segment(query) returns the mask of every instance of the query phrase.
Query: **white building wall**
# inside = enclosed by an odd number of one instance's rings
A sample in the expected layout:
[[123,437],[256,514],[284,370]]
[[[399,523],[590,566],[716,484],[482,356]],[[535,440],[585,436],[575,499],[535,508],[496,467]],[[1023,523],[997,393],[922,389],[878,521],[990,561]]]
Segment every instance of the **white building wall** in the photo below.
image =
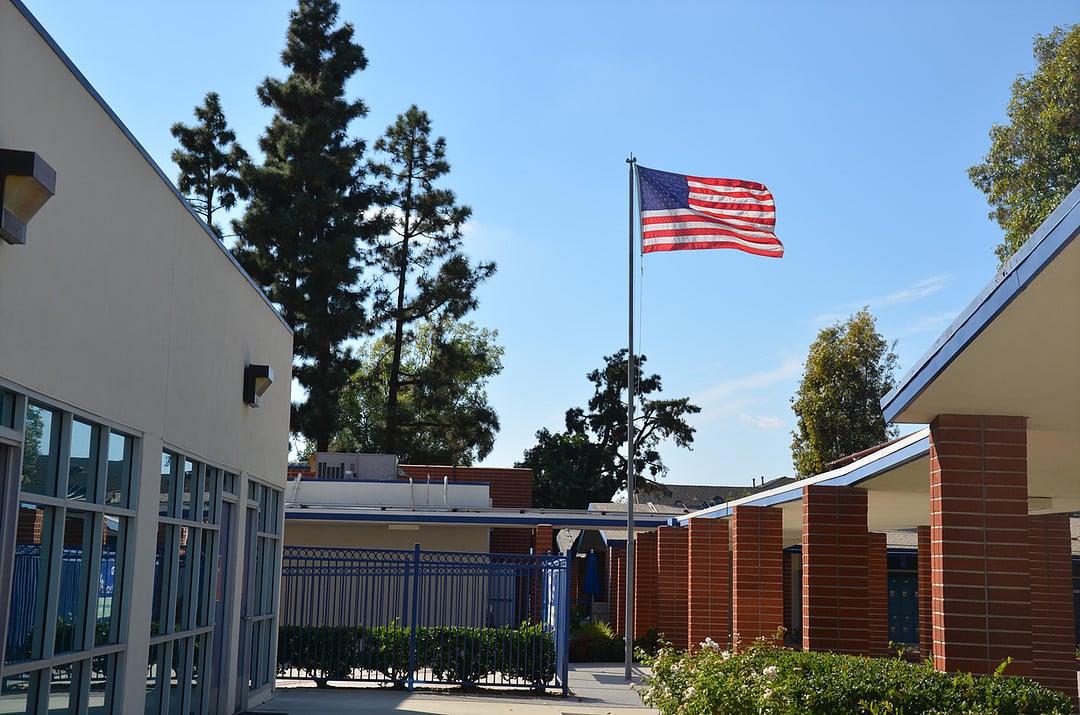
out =
[[[29,223],[26,246],[0,244],[0,388],[34,399],[137,438],[140,452],[129,579],[132,597],[125,605],[125,691],[118,693],[117,712],[144,713],[146,662],[157,533],[162,448],[238,475],[238,499],[229,562],[238,570],[249,545],[242,527],[251,479],[281,493],[286,484],[292,333],[224,249],[195,218],[161,174],[17,4],[0,0],[0,148],[35,151],[57,171],[56,194]],[[244,367],[250,363],[270,364],[276,379],[257,410],[242,401]],[[237,578],[228,597],[228,632],[215,633],[226,647],[225,662],[238,663],[240,592]],[[247,686],[245,674],[229,673],[225,686],[238,693]],[[0,527],[0,548],[11,548],[13,529]],[[283,499],[270,503],[280,526]],[[0,487],[18,475],[5,474],[0,463]]]

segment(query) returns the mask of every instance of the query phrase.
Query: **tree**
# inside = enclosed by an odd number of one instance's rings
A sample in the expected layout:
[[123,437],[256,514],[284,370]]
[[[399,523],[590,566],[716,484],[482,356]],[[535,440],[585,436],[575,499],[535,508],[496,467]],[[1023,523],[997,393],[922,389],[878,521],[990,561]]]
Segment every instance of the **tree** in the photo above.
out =
[[203,106],[193,109],[199,124],[189,127],[180,122],[173,124],[170,130],[181,146],[170,154],[173,161],[179,169],[178,188],[219,238],[223,237],[223,232],[213,219],[215,211],[232,209],[239,199],[247,198],[246,186],[240,177],[240,167],[249,160],[247,153],[236,141],[235,133],[228,128],[218,93],[212,91],[206,95]]
[[[625,394],[627,386],[627,353],[625,349],[605,358],[605,367],[588,373],[587,378],[595,388],[586,408],[570,408],[565,415],[566,432],[553,434],[544,429],[537,432],[538,444],[526,451],[522,461],[515,466],[532,468],[534,472],[534,505],[542,507],[567,508],[582,508],[592,501],[608,501],[625,482],[627,474],[627,410]],[[636,486],[643,485],[646,471],[652,477],[661,477],[668,473],[659,453],[660,443],[670,439],[678,447],[691,448],[695,429],[686,422],[686,416],[700,412],[700,408],[690,403],[689,398],[663,399],[646,397],[662,390],[661,377],[655,374],[643,378],[642,367],[647,358],[643,354],[635,359],[634,473]]]
[[850,317],[845,323],[837,323],[820,331],[815,342],[811,344],[799,388],[791,403],[797,418],[798,431],[793,433],[792,454],[796,472],[801,476],[811,476],[824,472],[828,463],[881,443],[897,434],[897,428],[885,425],[879,400],[896,385],[894,375],[897,358],[891,347],[877,331],[875,318],[865,308]]
[[386,376],[385,425],[381,452],[403,455],[404,430],[412,429],[403,404],[403,391],[417,382],[403,370],[403,356],[417,336],[412,326],[432,321],[441,325],[457,321],[477,306],[476,287],[496,272],[494,263],[471,264],[461,250],[463,224],[471,214],[470,207],[457,205],[454,193],[435,184],[450,171],[444,138],[430,139],[431,125],[426,113],[413,106],[398,119],[374,145],[383,160],[370,162],[370,172],[381,181],[380,188],[393,226],[373,247],[373,261],[386,278],[374,289],[373,322],[391,325]]
[[968,174],[975,186],[985,193],[992,210],[989,215],[1005,230],[1005,238],[995,251],[1002,265],[1019,249],[1062,200],[1080,181],[1080,25],[1054,29],[1048,36],[1036,35],[1033,45],[1038,67],[1030,77],[1018,76],[1012,86],[1012,96],[1007,109],[1009,124],[994,124],[990,131],[991,147],[983,162],[968,169]]
[[342,343],[366,333],[366,314],[362,302],[367,296],[360,283],[362,246],[384,231],[381,221],[364,218],[374,202],[375,189],[365,185],[362,159],[366,143],[348,136],[349,124],[368,113],[363,101],[344,98],[346,81],[367,65],[362,47],[352,41],[353,27],[349,22],[337,27],[338,4],[332,0],[300,0],[298,8],[292,11],[282,63],[292,71],[285,81],[267,77],[256,91],[261,102],[276,111],[259,144],[265,158],[263,165],[246,164],[242,175],[252,194],[243,219],[235,224],[238,233],[237,258],[294,329],[294,375],[307,393],[307,400],[293,407],[292,431],[301,433],[323,451],[338,428],[338,393],[359,364]]
[[[497,414],[489,403],[485,387],[488,379],[502,371],[503,348],[496,343],[497,333],[466,322],[442,324],[427,320],[415,330],[415,339],[406,344],[400,358],[397,454],[401,461],[414,464],[449,464],[469,466],[491,453],[499,426]],[[360,369],[354,374],[342,392],[342,429],[332,443],[335,448],[346,452],[380,452],[386,441],[387,390],[395,342],[392,333],[366,344],[359,352]]]

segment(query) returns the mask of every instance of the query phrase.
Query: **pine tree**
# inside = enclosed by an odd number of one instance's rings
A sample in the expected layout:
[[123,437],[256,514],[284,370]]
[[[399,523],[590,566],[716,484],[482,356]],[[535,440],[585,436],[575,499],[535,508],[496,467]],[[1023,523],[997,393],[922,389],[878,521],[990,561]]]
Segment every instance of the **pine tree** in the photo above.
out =
[[436,187],[436,182],[450,171],[444,138],[430,139],[431,123],[426,113],[413,106],[396,121],[374,145],[383,160],[370,163],[372,175],[379,177],[393,227],[374,247],[373,260],[387,278],[374,292],[374,321],[389,324],[392,350],[388,370],[383,452],[398,454],[406,419],[402,413],[403,391],[423,389],[423,385],[402,371],[402,356],[416,336],[413,326],[423,321],[445,324],[457,321],[477,306],[475,291],[478,285],[496,272],[494,262],[471,264],[461,250],[463,224],[471,214],[470,207],[457,205],[453,191]]
[[240,177],[240,168],[248,159],[247,153],[236,141],[235,133],[229,128],[217,92],[211,92],[206,95],[203,106],[195,107],[194,112],[198,122],[194,127],[178,122],[171,127],[171,134],[178,140],[180,147],[172,152],[171,159],[179,167],[178,188],[218,237],[223,237],[223,232],[213,219],[215,211],[232,209],[239,199],[247,198],[246,186]]
[[300,0],[297,9],[291,12],[286,47],[280,59],[292,72],[285,81],[268,77],[256,90],[261,103],[276,113],[258,143],[265,157],[262,166],[248,165],[242,175],[252,194],[245,215],[236,225],[238,235],[237,258],[294,328],[294,375],[308,394],[305,402],[294,405],[292,428],[324,451],[338,426],[338,392],[358,365],[342,343],[365,332],[364,290],[360,287],[362,246],[383,231],[378,221],[365,220],[365,213],[373,204],[373,189],[363,184],[364,141],[348,137],[349,124],[368,113],[363,101],[344,97],[347,80],[367,65],[364,50],[353,41],[354,28],[348,22],[336,27],[339,7],[333,0]]

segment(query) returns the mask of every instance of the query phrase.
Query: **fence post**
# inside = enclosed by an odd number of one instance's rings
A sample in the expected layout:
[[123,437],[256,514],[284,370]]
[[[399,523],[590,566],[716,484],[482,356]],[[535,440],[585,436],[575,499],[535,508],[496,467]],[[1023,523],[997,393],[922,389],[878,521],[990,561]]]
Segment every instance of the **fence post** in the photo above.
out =
[[420,575],[420,544],[416,543],[414,547],[411,598],[411,605],[409,621],[410,641],[408,688],[410,692],[414,690],[414,685],[416,665],[416,642],[417,638],[416,625],[418,618],[417,610],[418,606]]

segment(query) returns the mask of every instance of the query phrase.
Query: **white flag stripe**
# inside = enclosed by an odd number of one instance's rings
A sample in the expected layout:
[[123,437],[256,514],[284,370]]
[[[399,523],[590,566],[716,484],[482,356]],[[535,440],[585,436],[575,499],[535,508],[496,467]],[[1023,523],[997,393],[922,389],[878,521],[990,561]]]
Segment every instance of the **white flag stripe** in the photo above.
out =
[[744,186],[719,186],[702,182],[694,181],[688,177],[687,184],[692,190],[696,189],[715,194],[726,194],[730,193],[743,194],[749,194],[760,197],[764,200],[771,201],[773,197],[768,189],[755,189]]
[[784,247],[776,242],[768,243],[761,243],[730,236],[720,236],[705,238],[701,236],[674,236],[676,237],[652,238],[643,239],[643,247],[667,245],[673,245],[703,243],[730,243],[760,252],[771,252],[783,255]]
[[773,237],[774,235],[770,224],[764,224],[757,222],[744,221],[732,218],[719,222],[707,215],[702,217],[702,212],[675,209],[677,210],[649,211],[642,212],[643,219],[667,218],[671,220],[660,222],[648,222],[643,224],[645,231],[670,230],[678,228],[690,228],[713,229],[720,227],[736,228]]

